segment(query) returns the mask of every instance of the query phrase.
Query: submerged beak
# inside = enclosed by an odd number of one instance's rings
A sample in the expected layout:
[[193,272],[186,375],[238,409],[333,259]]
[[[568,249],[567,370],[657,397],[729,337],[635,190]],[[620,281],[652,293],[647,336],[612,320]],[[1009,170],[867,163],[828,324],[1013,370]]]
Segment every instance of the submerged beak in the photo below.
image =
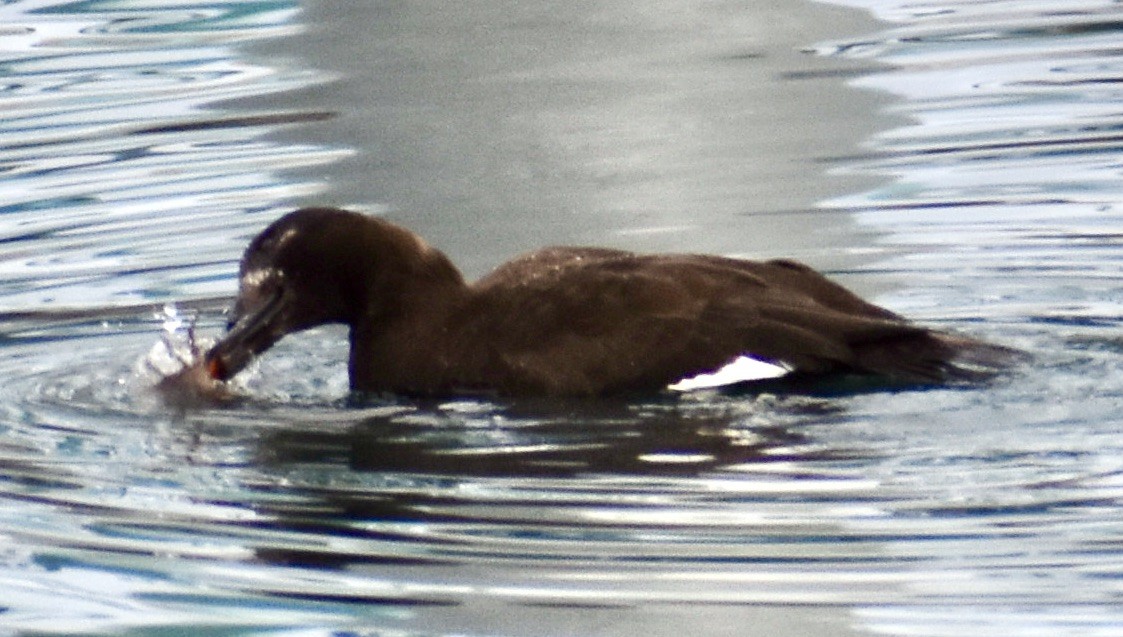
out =
[[288,297],[283,288],[279,288],[262,306],[236,317],[235,322],[226,335],[207,352],[204,358],[205,369],[211,377],[221,381],[227,380],[235,375],[249,364],[255,356],[265,351],[288,332],[283,320],[285,314],[284,310],[288,304]]

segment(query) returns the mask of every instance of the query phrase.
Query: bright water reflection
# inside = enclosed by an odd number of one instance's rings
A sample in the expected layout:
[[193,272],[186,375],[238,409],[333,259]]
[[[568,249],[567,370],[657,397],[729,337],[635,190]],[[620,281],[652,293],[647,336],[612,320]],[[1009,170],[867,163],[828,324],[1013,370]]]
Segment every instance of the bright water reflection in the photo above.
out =
[[1123,454],[1118,171],[1123,162],[1112,116],[1120,79],[1117,6],[1088,2],[1058,13],[1041,3],[864,3],[896,26],[879,34],[822,47],[821,53],[894,64],[854,83],[893,93],[912,123],[870,139],[867,149],[823,167],[877,175],[886,185],[823,204],[880,232],[876,263],[848,277],[859,285],[888,276],[900,287],[878,299],[910,315],[1031,349],[1037,362],[991,387],[831,396],[715,395],[631,402],[366,402],[346,397],[340,332],[321,330],[285,343],[246,378],[247,401],[227,408],[176,413],[149,394],[145,355],[159,336],[164,300],[191,300],[203,333],[217,333],[240,245],[293,197],[317,187],[282,177],[281,169],[338,158],[339,152],[263,141],[262,134],[280,124],[324,117],[318,112],[219,110],[214,100],[285,89],[315,79],[301,70],[244,63],[235,44],[289,32],[297,18],[291,3],[236,3],[151,9],[131,3],[22,3],[0,6],[4,115],[0,117],[0,352],[0,628],[12,632],[131,632],[368,634],[623,635],[743,634],[1056,635],[1118,634],[1122,629]]
[[[339,153],[310,147],[282,147],[259,140],[265,131],[282,124],[325,118],[323,112],[258,113],[208,110],[208,103],[302,86],[314,79],[305,71],[259,67],[239,60],[232,49],[239,42],[282,34],[293,29],[294,2],[167,5],[159,10],[113,2],[68,3],[22,2],[0,6],[0,114],[0,211],[5,219],[0,267],[0,308],[101,307],[161,298],[224,294],[237,248],[231,238],[250,233],[260,222],[251,212],[273,213],[277,201],[315,188],[314,184],[286,183],[275,176],[283,168],[329,162]],[[183,252],[183,234],[192,235],[193,248],[188,259]]]
[[898,451],[878,464],[877,476],[912,497],[895,508],[895,525],[914,523],[927,540],[908,534],[883,546],[887,556],[908,556],[944,576],[918,589],[915,603],[880,605],[858,611],[866,626],[894,634],[1112,634],[1123,630],[1118,581],[1123,573],[1119,552],[1121,473],[1120,406],[1123,402],[1119,348],[1123,259],[1121,225],[1123,145],[1119,136],[1121,11],[1116,3],[1067,2],[1062,11],[1042,3],[893,3],[844,0],[867,8],[898,25],[872,39],[842,43],[839,53],[888,61],[895,68],[854,81],[901,97],[896,110],[913,122],[877,136],[850,168],[892,177],[887,186],[830,202],[886,234],[881,244],[903,256],[885,260],[881,266],[908,279],[909,286],[884,299],[907,313],[955,323],[983,321],[994,337],[1021,343],[1039,355],[1037,367],[1006,389],[961,400],[909,406],[905,395],[852,412],[855,417],[913,422]]

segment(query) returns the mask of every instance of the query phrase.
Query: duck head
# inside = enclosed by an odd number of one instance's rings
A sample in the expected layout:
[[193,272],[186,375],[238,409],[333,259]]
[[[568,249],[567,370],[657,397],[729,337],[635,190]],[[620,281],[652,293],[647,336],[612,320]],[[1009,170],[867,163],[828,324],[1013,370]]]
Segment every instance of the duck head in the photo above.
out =
[[228,332],[205,356],[205,367],[213,378],[227,380],[241,370],[256,356],[269,348],[287,334],[327,323],[352,321],[358,299],[352,289],[356,271],[355,260],[362,248],[356,243],[368,218],[360,214],[327,208],[310,208],[296,211],[278,219],[251,241],[244,254],[239,271],[239,291],[228,322]]
[[239,268],[239,292],[230,316],[227,334],[206,353],[203,363],[212,378],[227,380],[286,335],[327,323],[344,323],[353,329],[360,323],[369,327],[395,311],[416,284],[435,280],[464,285],[459,273],[447,258],[410,231],[378,218],[335,208],[305,208],[285,215],[266,228],[248,245]]

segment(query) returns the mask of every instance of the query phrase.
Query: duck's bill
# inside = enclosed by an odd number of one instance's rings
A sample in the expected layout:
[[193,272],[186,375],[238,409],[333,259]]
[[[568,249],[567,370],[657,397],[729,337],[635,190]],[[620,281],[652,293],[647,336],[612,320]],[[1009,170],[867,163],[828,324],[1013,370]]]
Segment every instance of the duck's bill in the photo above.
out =
[[279,340],[285,333],[283,322],[284,311],[286,303],[284,294],[279,291],[263,305],[238,317],[228,333],[205,354],[204,361],[207,372],[214,379],[224,381],[229,379],[246,367],[255,357],[266,350]]

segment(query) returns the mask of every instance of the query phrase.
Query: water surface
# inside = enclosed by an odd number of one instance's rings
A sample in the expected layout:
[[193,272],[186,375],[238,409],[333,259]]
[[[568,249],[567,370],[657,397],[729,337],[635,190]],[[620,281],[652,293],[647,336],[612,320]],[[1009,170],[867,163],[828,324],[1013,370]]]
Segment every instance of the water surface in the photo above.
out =
[[[224,3],[153,7],[133,2],[16,2],[0,8],[0,417],[0,624],[6,633],[494,635],[847,635],[1105,635],[1123,632],[1120,317],[1120,9],[1111,3],[908,3],[850,1],[763,11],[730,3],[667,4],[659,13],[624,3],[577,3],[526,13],[496,2],[476,14],[372,3],[348,15],[332,4]],[[197,318],[200,334],[218,334],[244,241],[295,201],[351,202],[413,224],[476,273],[518,250],[564,241],[803,258],[918,320],[1028,349],[1036,361],[991,386],[831,395],[713,394],[625,401],[358,400],[347,396],[341,331],[326,328],[286,341],[240,380],[246,400],[222,408],[175,410],[149,392],[155,365],[171,364],[159,340]]]

